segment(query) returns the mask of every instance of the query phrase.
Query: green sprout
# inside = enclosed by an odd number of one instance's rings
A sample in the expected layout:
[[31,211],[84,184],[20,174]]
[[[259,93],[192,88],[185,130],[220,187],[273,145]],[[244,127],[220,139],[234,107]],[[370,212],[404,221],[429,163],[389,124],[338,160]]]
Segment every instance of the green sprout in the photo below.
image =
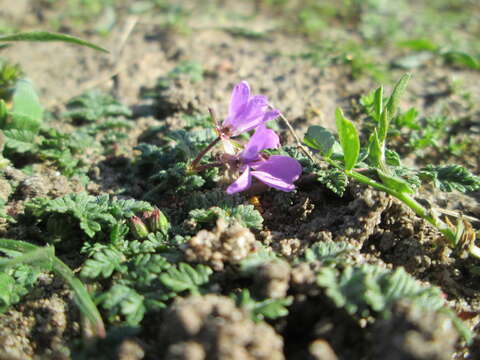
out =
[[[374,93],[372,117],[375,121],[375,126],[369,138],[367,149],[361,149],[359,135],[353,123],[345,117],[341,109],[336,110],[336,122],[339,141],[339,145],[335,137],[327,130],[319,126],[310,126],[304,138],[304,143],[312,149],[318,152],[318,156],[334,168],[342,172],[347,176],[369,186],[392,195],[413,210],[416,214],[430,223],[444,235],[452,247],[458,246],[463,238],[465,229],[461,220],[455,228],[448,222],[442,221],[437,213],[432,209],[427,209],[414,198],[418,184],[400,175],[402,169],[391,164],[399,162],[398,154],[392,162],[392,154],[397,154],[386,148],[387,135],[391,119],[395,116],[400,97],[404,92],[410,75],[406,74],[398,82],[384,104],[383,87],[379,87]],[[441,189],[448,191],[455,189],[462,191],[472,191],[480,189],[480,177],[474,175],[464,168],[457,165],[443,167],[428,167],[418,172],[418,178],[425,180],[430,180]],[[470,254],[480,259],[480,250],[473,241],[468,244]]]

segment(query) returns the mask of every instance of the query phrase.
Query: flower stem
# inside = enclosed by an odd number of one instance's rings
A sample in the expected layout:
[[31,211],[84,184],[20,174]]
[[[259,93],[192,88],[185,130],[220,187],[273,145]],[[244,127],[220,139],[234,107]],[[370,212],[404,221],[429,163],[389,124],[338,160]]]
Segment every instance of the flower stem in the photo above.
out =
[[[294,138],[298,146],[310,160],[315,161],[313,157],[306,147],[303,145],[300,139],[295,132],[292,126],[286,117],[281,113],[279,113],[279,116],[285,124],[290,132]],[[268,104],[268,105],[270,109],[274,109],[274,107],[270,104]]]
[[219,167],[223,166],[225,164],[222,162],[213,162],[215,163],[210,163],[197,166],[195,170],[198,172],[200,172],[210,168]]
[[[190,167],[192,171],[202,171],[197,166],[205,154],[213,148],[221,139],[221,133],[219,132],[218,133],[219,135],[216,139],[211,142],[208,146],[201,151],[193,161]],[[217,123],[216,115],[213,109],[214,108],[208,108],[212,120],[216,127],[218,131],[219,127]]]
[[191,165],[191,169],[194,171],[198,171],[197,166],[205,154],[213,148],[221,139],[221,137],[219,136],[214,140],[206,147],[201,151],[193,161]]

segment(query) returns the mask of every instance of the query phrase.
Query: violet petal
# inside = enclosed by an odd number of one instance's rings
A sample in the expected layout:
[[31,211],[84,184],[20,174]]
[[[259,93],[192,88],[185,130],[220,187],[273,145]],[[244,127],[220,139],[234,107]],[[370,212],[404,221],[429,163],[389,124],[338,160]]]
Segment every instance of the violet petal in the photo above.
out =
[[246,81],[241,81],[240,83],[236,84],[232,92],[229,108],[229,118],[234,118],[239,111],[241,107],[247,104],[250,97],[250,87]]
[[265,112],[263,117],[262,122],[264,123],[268,121],[273,120],[279,116],[280,115],[280,111],[276,109],[274,109],[267,112]]
[[265,114],[265,110],[268,105],[268,101],[266,97],[261,95],[257,95],[249,99],[248,103],[241,107],[233,119],[229,119],[229,123],[233,128],[233,137],[241,133],[249,131],[255,128],[262,123]]
[[292,183],[298,179],[302,171],[300,163],[296,160],[287,156],[271,155],[268,160],[259,162],[252,166],[253,170],[250,174],[271,187],[284,191],[292,191],[295,187]]
[[227,193],[231,195],[232,194],[243,191],[247,189],[251,186],[251,183],[252,179],[250,171],[250,167],[247,166],[245,170],[236,181],[231,184],[227,189]]
[[256,160],[259,156],[259,154],[262,150],[267,149],[278,148],[280,144],[279,138],[277,134],[271,129],[267,129],[265,125],[261,124],[256,130],[248,142],[245,146],[244,150],[240,156],[243,162],[246,163]]

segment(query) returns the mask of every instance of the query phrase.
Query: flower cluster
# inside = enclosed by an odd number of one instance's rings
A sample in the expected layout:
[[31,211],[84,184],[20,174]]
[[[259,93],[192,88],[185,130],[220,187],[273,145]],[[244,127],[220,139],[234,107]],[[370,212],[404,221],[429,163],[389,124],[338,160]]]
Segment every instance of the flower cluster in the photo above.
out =
[[[246,81],[242,81],[234,87],[231,98],[228,115],[221,125],[217,126],[218,137],[212,145],[221,140],[225,152],[222,157],[222,163],[226,163],[242,174],[227,189],[227,193],[232,194],[246,190],[252,185],[252,177],[273,188],[283,191],[291,191],[295,188],[293,184],[300,176],[302,169],[298,161],[287,156],[275,155],[269,156],[261,151],[268,149],[274,149],[280,146],[279,136],[272,130],[266,128],[265,123],[281,115],[279,111],[270,107],[266,96],[260,95],[251,96],[250,88]],[[239,152],[231,138],[252,130],[256,130],[246,145]],[[195,166],[198,162],[199,158],[194,161]],[[202,151],[202,156],[207,151]],[[210,150],[210,146],[205,150]]]

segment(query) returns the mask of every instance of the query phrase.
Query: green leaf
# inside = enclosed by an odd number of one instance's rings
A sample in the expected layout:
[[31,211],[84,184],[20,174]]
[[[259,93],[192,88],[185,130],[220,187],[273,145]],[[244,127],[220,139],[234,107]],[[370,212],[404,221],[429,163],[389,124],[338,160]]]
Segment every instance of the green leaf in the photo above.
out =
[[239,307],[241,307],[250,312],[252,319],[256,322],[262,321],[266,318],[271,319],[276,319],[288,315],[288,309],[287,307],[291,305],[293,301],[292,297],[277,299],[267,299],[260,301],[258,301],[252,298],[248,289],[243,289],[239,295],[232,294],[231,296],[236,302]]
[[188,290],[194,293],[199,293],[199,287],[208,283],[210,275],[213,273],[212,269],[204,265],[198,265],[194,268],[190,265],[185,263],[181,263],[175,267],[170,268],[164,273],[160,275],[159,279],[162,284],[173,291],[180,292]]
[[403,113],[398,115],[394,120],[394,124],[397,128],[399,130],[403,127],[407,127],[408,129],[415,130],[420,130],[421,128],[417,118],[418,118],[419,113],[417,109],[413,107],[407,111]]
[[5,101],[2,99],[0,99],[0,129],[4,129],[6,127],[7,123],[8,111]]
[[390,166],[394,166],[398,167],[401,166],[401,162],[400,155],[396,152],[392,150],[386,149],[385,150],[385,160],[386,164]]
[[449,192],[456,190],[462,192],[480,191],[480,177],[471,173],[469,170],[459,165],[446,165],[438,166],[430,165],[420,170],[419,175],[423,180],[432,181],[435,186],[442,191]]
[[416,51],[430,51],[434,52],[438,50],[439,46],[434,43],[431,40],[427,39],[412,39],[403,41],[397,43],[398,46],[410,49]]
[[373,133],[371,135],[369,140],[368,155],[368,159],[371,166],[377,168],[381,168],[383,161],[383,149],[377,134],[377,129],[375,129]]
[[133,289],[123,284],[115,284],[105,293],[100,296],[99,300],[105,309],[109,310],[109,316],[112,322],[118,314],[125,316],[127,324],[134,326],[139,324],[143,318],[146,310],[144,303],[144,296],[141,295]]
[[257,241],[256,246],[257,250],[249,255],[240,262],[240,268],[242,272],[247,274],[254,273],[258,267],[268,262],[273,261],[279,261],[279,259],[275,252],[270,249],[266,247],[261,243]]
[[337,307],[341,307],[351,314],[361,317],[374,315],[378,313],[384,317],[390,316],[392,305],[399,300],[404,299],[410,300],[415,304],[429,310],[436,311],[441,309],[444,304],[440,289],[436,287],[425,287],[402,268],[397,268],[394,272],[377,266],[364,264],[356,267],[348,266],[341,272],[336,269],[328,267],[321,268],[317,277],[317,284],[325,289],[327,296],[331,298]]
[[311,262],[318,261],[324,264],[329,264],[339,262],[344,259],[345,255],[354,249],[352,245],[347,242],[343,241],[325,241],[316,243],[309,248],[306,249],[304,255],[304,262]]
[[10,35],[0,36],[0,42],[16,42],[20,41],[41,42],[49,42],[58,41],[70,43],[88,47],[102,52],[109,53],[109,51],[92,43],[73,36],[63,34],[47,32],[43,31],[36,31],[32,32],[24,32]]
[[15,279],[11,276],[7,274],[2,272],[0,275],[0,313],[5,312],[11,305],[17,301],[15,291]]
[[314,172],[317,176],[317,181],[324,185],[325,187],[333,192],[339,196],[342,197],[345,191],[348,184],[348,176],[342,171],[338,169],[334,168],[322,170],[315,170]]
[[23,153],[30,152],[34,151],[38,146],[35,141],[36,134],[29,130],[10,129],[8,130],[4,130],[3,132],[5,136],[5,147],[9,150],[19,153]]
[[318,150],[322,156],[329,157],[333,151],[333,147],[336,141],[335,137],[330,131],[323,127],[314,125],[309,127],[304,137],[303,141],[306,145],[315,150]]
[[[67,214],[78,221],[80,228],[91,238],[103,230],[107,235],[118,220],[123,220],[130,217],[136,211],[140,212],[152,209],[151,205],[146,202],[138,201],[131,199],[124,200],[110,199],[108,195],[101,195],[96,197],[83,193],[73,193],[54,199],[36,198],[26,204],[26,212],[34,217],[50,219],[52,213],[61,214]],[[64,222],[59,226],[68,226],[68,222]]]
[[480,69],[480,64],[479,60],[478,60],[469,54],[463,52],[457,51],[449,51],[444,53],[443,54],[443,55],[447,61],[451,63],[460,65],[471,69],[478,70]]
[[39,101],[39,99],[30,81],[22,79],[16,83],[13,98],[13,105],[11,113],[11,120],[6,125],[6,129],[28,130],[37,133],[42,123],[43,117],[43,109]]
[[410,185],[407,181],[399,177],[394,175],[390,175],[384,172],[377,168],[377,172],[383,184],[392,189],[400,193],[415,194],[416,192]]
[[[109,118],[129,117],[133,114],[129,107],[121,103],[110,95],[97,90],[92,90],[84,93],[69,100],[67,104],[67,111],[61,115],[64,117],[69,118],[79,123],[92,123],[101,119],[105,120]],[[102,130],[101,126],[105,127],[107,124],[97,124],[96,129],[92,129],[92,132]]]
[[404,93],[409,80],[411,76],[411,75],[407,73],[402,76],[395,86],[388,100],[385,108],[388,112],[388,116],[392,116],[391,117],[395,116],[399,101],[401,97]]
[[336,113],[336,123],[339,136],[340,143],[344,152],[344,156],[345,170],[349,170],[353,169],[356,164],[359,155],[360,147],[360,142],[358,133],[353,123],[344,116],[342,110],[339,108],[337,108]]
[[93,255],[93,259],[87,259],[81,270],[81,276],[87,278],[96,278],[100,276],[100,275],[104,278],[109,278],[113,272],[121,268],[121,264],[125,259],[121,252],[117,250],[109,248],[106,248],[101,251],[97,252]]
[[54,273],[62,277],[71,287],[75,295],[74,299],[81,312],[84,313],[85,317],[91,321],[94,325],[99,336],[105,337],[105,330],[102,318],[99,313],[88,292],[80,280],[76,277],[71,269],[53,254],[53,247],[49,248],[45,253],[47,258],[40,262],[37,257],[28,258],[28,254],[32,252],[38,253],[39,247],[23,241],[2,238],[0,241],[0,251],[11,253],[16,252],[24,253],[27,256],[21,261],[24,263],[28,263],[31,259],[38,266],[43,267],[46,260],[51,264],[51,268]]
[[381,147],[382,159],[383,161],[383,153],[385,148],[385,144],[389,126],[389,118],[390,114],[387,109],[384,109],[380,116],[380,119],[378,129],[378,141]]
[[449,308],[444,308],[440,310],[440,311],[449,317],[452,321],[456,329],[460,335],[466,342],[469,346],[472,342],[474,337],[474,333],[473,332],[468,325],[461,320],[456,314],[455,311]]
[[234,207],[231,214],[231,217],[235,218],[239,223],[248,228],[254,229],[261,230],[263,226],[263,218],[259,211],[255,209],[254,205],[239,205]]
[[380,122],[381,115],[383,110],[383,86],[380,86],[376,91],[375,90],[373,103],[374,107],[374,117],[377,122]]
[[164,257],[160,255],[156,254],[141,254],[136,256],[130,264],[131,268],[127,274],[128,278],[133,280],[136,288],[150,287],[153,283],[157,283],[158,281],[159,274],[167,270],[172,266],[170,262]]

